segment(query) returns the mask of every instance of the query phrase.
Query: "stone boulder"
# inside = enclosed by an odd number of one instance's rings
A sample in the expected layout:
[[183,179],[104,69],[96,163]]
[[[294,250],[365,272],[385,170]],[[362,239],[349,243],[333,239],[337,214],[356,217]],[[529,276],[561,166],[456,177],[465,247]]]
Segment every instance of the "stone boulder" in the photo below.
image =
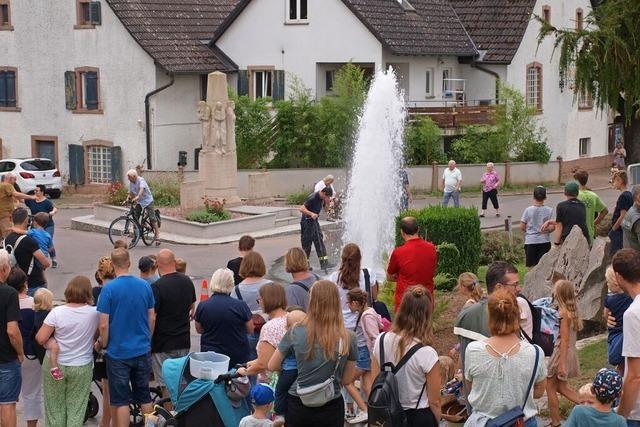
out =
[[551,296],[552,292],[551,279],[556,272],[574,284],[576,288],[578,307],[581,317],[585,320],[600,321],[603,304],[606,293],[605,269],[609,262],[608,253],[609,239],[596,238],[591,249],[578,226],[574,226],[561,247],[554,246],[548,253],[543,256],[537,266],[527,273],[523,293],[529,300],[533,301],[539,298]]

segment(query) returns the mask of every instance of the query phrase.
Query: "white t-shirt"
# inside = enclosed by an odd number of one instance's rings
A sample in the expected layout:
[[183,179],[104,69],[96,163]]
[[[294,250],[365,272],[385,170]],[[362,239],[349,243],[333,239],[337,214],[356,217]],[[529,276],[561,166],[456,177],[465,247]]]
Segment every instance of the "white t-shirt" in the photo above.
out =
[[[416,409],[416,404],[418,409],[428,408],[429,404],[425,385],[426,381],[426,376],[431,370],[435,364],[439,360],[437,352],[431,346],[424,346],[418,350],[396,374],[398,386],[399,400],[404,409]],[[396,351],[400,341],[399,336],[392,332],[389,332],[385,334],[384,346],[385,362],[398,363],[400,359],[396,357]],[[382,334],[376,339],[372,356],[380,363],[380,341]],[[414,343],[405,350],[405,354],[418,341],[414,339]],[[418,405],[418,400],[422,391],[422,396]]]
[[517,302],[519,306],[520,310],[520,324],[522,329],[524,330],[528,337],[532,338],[533,332],[533,324],[532,313],[528,303],[525,299],[521,297],[517,297]]
[[67,305],[56,307],[48,314],[43,323],[55,329],[53,336],[56,340],[60,348],[58,359],[59,364],[67,366],[83,366],[92,362],[93,358],[93,350],[94,338],[98,327],[99,319],[99,314],[94,307],[86,305],[79,307],[71,307]]
[[[325,188],[326,186],[326,185],[323,180],[319,180],[321,181],[317,182],[314,188],[314,192],[318,192]],[[335,196],[335,188],[334,190],[333,184],[329,185],[329,186],[332,190],[332,191]]]
[[[348,290],[344,289],[340,283],[338,283],[338,279],[339,271],[335,271],[327,279],[337,284],[339,292],[340,299],[344,320],[345,328],[352,330],[355,328],[358,315],[356,312],[351,312],[347,302],[347,296]],[[361,269],[359,281],[359,288],[366,291],[365,277],[363,272]],[[373,287],[376,282],[376,277],[374,272],[370,269],[368,269],[370,277],[370,286]]]
[[443,171],[444,187],[444,192],[451,192],[455,191],[458,185],[458,182],[462,180],[462,175],[459,169],[455,167],[452,171],[448,167]]
[[[625,312],[623,316],[623,339],[622,356],[627,357],[632,357],[636,358],[640,357],[640,341],[635,337],[640,329],[640,295],[637,295],[633,302]],[[632,420],[640,421],[640,396],[638,396],[634,406],[627,419]],[[625,372],[628,372],[628,368],[625,366]]]

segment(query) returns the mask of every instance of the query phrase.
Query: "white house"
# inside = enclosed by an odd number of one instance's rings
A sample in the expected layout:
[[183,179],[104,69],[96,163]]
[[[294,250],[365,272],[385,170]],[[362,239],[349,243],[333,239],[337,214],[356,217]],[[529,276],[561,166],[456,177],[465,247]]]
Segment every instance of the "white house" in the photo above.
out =
[[557,69],[558,54],[552,57],[552,39],[537,45],[538,23],[531,19],[534,14],[548,17],[554,26],[575,27],[590,10],[589,0],[167,0],[159,1],[119,0],[0,0],[0,147],[4,157],[44,156],[54,159],[70,184],[102,184],[120,178],[123,170],[140,165],[148,169],[175,170],[180,150],[186,153],[187,169],[194,168],[201,137],[195,106],[206,92],[206,74],[213,71],[226,71],[231,89],[251,97],[286,98],[292,76],[297,76],[319,98],[331,94],[335,71],[350,60],[371,73],[376,69],[391,66],[396,69],[409,107],[435,118],[448,136],[457,133],[464,117],[483,120],[495,97],[497,78],[523,91],[532,105],[537,105],[553,153],[566,159],[601,158],[609,152],[607,144],[607,115],[594,110],[586,98],[576,103],[569,81],[561,89]]
[[[455,135],[465,122],[455,123],[455,116],[441,107],[456,107],[457,112],[478,113],[495,102],[498,79],[520,90],[539,111],[541,123],[546,129],[553,157],[561,156],[566,160],[606,156],[608,152],[608,115],[594,109],[591,100],[585,96],[575,99],[570,83],[561,88],[558,72],[558,54],[553,55],[553,39],[547,39],[538,47],[537,37],[540,25],[533,17],[537,15],[546,17],[556,27],[580,26],[591,7],[589,0],[325,0],[321,2],[309,0],[243,0],[219,28],[210,44],[219,48],[238,65],[237,86],[239,93],[254,96],[269,96],[279,91],[289,94],[285,79],[294,74],[319,98],[331,93],[333,72],[349,60],[370,70],[392,67],[396,70],[409,107],[434,118],[445,130],[445,135]],[[487,118],[486,114],[470,116],[471,124],[476,116],[480,123]]]

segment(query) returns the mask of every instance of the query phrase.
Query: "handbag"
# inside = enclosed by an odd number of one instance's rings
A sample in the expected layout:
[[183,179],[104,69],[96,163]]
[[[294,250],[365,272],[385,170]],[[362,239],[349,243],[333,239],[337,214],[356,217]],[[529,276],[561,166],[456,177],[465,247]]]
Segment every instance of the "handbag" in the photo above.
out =
[[342,358],[342,338],[339,344],[338,357],[336,361],[334,370],[331,376],[326,380],[321,383],[314,385],[302,387],[298,384],[296,390],[297,394],[304,406],[314,408],[323,406],[335,398],[335,389],[334,385],[336,373]]
[[527,388],[524,402],[522,406],[515,406],[499,416],[487,422],[486,427],[524,427],[525,416],[523,410],[529,397],[536,375],[539,361],[539,347],[534,344],[535,354],[535,361],[532,375]]

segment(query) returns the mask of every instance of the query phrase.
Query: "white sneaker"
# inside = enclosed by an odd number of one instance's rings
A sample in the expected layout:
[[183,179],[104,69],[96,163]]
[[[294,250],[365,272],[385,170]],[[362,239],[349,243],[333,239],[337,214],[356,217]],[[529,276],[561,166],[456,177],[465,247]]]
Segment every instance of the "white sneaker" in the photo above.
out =
[[368,420],[368,413],[366,412],[360,412],[353,418],[348,420],[349,425],[350,424],[355,424],[366,423]]

